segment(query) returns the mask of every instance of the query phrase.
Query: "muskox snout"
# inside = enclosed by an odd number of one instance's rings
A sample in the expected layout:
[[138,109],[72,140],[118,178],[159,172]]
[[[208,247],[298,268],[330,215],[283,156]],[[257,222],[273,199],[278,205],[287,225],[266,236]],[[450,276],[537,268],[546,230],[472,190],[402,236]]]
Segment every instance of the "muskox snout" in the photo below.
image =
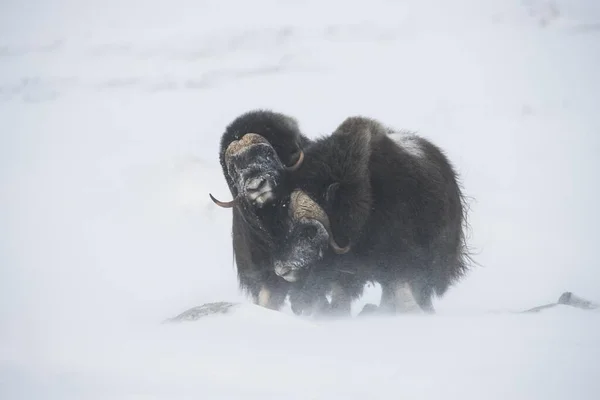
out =
[[277,275],[282,277],[286,275],[290,272],[291,272],[291,267],[284,265],[280,263],[276,263],[275,267],[275,271]]
[[298,278],[297,273],[297,269],[293,267],[293,266],[289,264],[285,264],[279,261],[275,261],[275,273],[284,279],[289,282],[295,282]]
[[258,177],[250,179],[245,188],[249,191],[257,191],[259,190],[268,184],[267,180],[263,177]]
[[271,178],[263,175],[250,178],[246,181],[245,186],[245,191],[247,198],[258,206],[261,207],[275,199],[274,186]]

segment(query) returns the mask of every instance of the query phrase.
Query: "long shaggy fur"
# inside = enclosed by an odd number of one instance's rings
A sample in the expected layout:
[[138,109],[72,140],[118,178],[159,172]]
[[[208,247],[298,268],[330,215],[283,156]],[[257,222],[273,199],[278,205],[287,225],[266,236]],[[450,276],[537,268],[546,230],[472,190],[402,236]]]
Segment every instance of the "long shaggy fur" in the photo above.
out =
[[219,159],[223,173],[233,196],[237,195],[237,189],[228,172],[225,160],[225,152],[227,148],[233,141],[238,140],[247,133],[256,133],[264,137],[273,147],[283,164],[289,165],[294,161],[293,157],[301,149],[305,148],[311,141],[301,133],[297,121],[290,116],[268,110],[253,110],[243,114],[238,117],[227,126],[221,138],[220,144]]
[[[240,289],[251,295],[254,301],[258,303],[258,297],[261,289],[267,289],[270,294],[271,308],[278,308],[284,301],[290,284],[274,274],[272,255],[282,245],[285,229],[284,223],[287,210],[283,205],[287,200],[283,194],[271,204],[262,208],[258,208],[242,197],[233,208],[232,229],[232,241]],[[267,139],[285,166],[293,163],[298,151],[308,145],[309,141],[300,131],[296,120],[286,115],[266,110],[254,110],[237,117],[227,128],[221,137],[219,157],[223,172],[231,193],[235,198],[240,190],[235,183],[226,164],[225,152],[230,143],[248,133],[256,133]],[[280,193],[287,193],[285,179],[276,190]]]
[[[340,246],[351,244],[353,250],[340,256],[328,249],[312,267],[303,289],[296,292],[295,296],[311,295],[336,285],[345,289],[346,296],[353,300],[361,295],[364,284],[369,281],[380,282],[384,291],[382,300],[394,290],[398,282],[408,282],[419,305],[424,310],[433,311],[432,297],[443,295],[451,285],[461,278],[467,271],[469,257],[465,241],[466,213],[464,199],[455,171],[441,149],[423,138],[407,133],[397,133],[373,120],[361,117],[351,117],[344,121],[332,135],[317,140],[305,150],[305,162],[295,175],[293,185],[309,194],[329,214],[333,235]],[[285,248],[293,246],[296,239],[292,233],[278,257],[286,258]]]

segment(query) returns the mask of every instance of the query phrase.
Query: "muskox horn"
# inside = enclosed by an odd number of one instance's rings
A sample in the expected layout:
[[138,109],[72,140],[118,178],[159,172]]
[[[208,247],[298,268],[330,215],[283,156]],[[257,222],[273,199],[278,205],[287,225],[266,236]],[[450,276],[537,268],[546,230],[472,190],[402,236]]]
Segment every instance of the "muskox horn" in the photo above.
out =
[[305,193],[300,190],[296,190],[291,194],[290,209],[291,215],[293,220],[297,221],[302,218],[314,219],[322,223],[329,235],[329,243],[331,247],[336,254],[345,254],[351,249],[351,245],[349,244],[345,247],[339,246],[335,240],[330,225],[329,219],[324,210]]
[[231,201],[227,202],[223,202],[218,200],[209,193],[209,195],[212,201],[219,206],[223,208],[231,208],[235,205],[237,197],[235,198]]
[[267,140],[262,136],[258,134],[254,133],[245,133],[239,140],[235,140],[230,143],[225,152],[226,159],[228,158],[235,154],[236,154],[248,147],[257,144],[269,144]]
[[300,150],[299,158],[298,159],[295,164],[294,164],[291,166],[286,166],[286,170],[293,172],[299,169],[303,162],[304,158],[304,154],[302,150]]
[[338,254],[344,254],[348,252],[351,248],[350,244],[349,244],[345,247],[340,247],[334,240],[332,232],[328,229],[330,240],[330,245],[335,253]]

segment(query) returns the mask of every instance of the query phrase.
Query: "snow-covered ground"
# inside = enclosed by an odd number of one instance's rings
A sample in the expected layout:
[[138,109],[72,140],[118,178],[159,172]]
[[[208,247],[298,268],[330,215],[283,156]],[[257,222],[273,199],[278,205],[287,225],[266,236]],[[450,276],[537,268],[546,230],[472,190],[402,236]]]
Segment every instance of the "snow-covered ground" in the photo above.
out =
[[[507,313],[554,301],[564,290],[600,302],[600,266],[597,259],[600,178],[600,3],[593,0],[498,0],[299,1],[149,0],[47,1],[5,0],[0,3],[0,399],[218,399],[241,398],[330,399],[460,398],[487,399],[600,399],[600,314],[564,307],[528,316]],[[238,292],[230,242],[230,211],[213,206],[207,192],[226,199],[228,192],[218,164],[218,142],[225,126],[240,113],[261,106],[294,115],[309,136],[328,134],[348,115],[363,114],[397,127],[416,130],[444,148],[460,172],[466,192],[471,198],[471,243],[480,266],[436,304],[437,316],[326,322],[303,319],[246,305],[230,316],[216,316],[175,325],[160,322],[191,307],[211,301],[248,301]],[[361,302],[378,301],[378,288],[372,288]]]

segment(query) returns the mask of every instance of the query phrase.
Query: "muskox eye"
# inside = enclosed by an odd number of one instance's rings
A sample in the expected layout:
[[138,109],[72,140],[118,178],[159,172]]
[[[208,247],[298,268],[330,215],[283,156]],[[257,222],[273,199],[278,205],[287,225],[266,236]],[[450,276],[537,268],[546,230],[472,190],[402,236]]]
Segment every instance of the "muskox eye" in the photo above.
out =
[[302,231],[302,237],[305,239],[311,239],[315,237],[317,233],[317,227],[313,225],[305,227]]

